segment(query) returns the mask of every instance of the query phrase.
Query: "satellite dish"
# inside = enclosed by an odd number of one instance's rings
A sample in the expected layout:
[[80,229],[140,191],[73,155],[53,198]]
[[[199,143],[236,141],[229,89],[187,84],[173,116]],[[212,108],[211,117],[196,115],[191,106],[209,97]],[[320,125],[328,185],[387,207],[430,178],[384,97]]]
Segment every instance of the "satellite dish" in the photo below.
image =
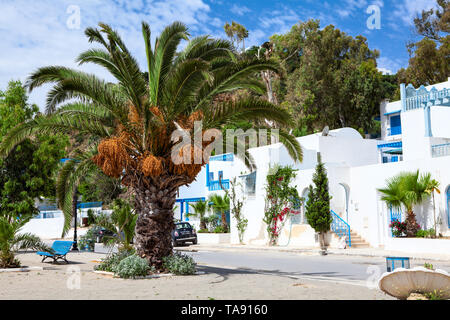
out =
[[322,136],[328,136],[329,134],[329,126],[325,126],[322,132]]

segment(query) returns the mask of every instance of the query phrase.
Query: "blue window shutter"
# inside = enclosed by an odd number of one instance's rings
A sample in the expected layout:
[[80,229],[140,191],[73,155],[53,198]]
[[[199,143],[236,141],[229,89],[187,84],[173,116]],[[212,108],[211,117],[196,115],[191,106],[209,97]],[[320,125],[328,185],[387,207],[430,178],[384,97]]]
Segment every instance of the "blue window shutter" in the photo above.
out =
[[221,180],[219,179],[223,179],[223,171],[219,171],[218,176],[220,177],[217,179]]
[[398,162],[398,156],[394,156],[391,158],[391,162]]
[[397,135],[402,133],[401,126],[401,119],[400,115],[395,115],[390,117],[390,125],[391,135]]

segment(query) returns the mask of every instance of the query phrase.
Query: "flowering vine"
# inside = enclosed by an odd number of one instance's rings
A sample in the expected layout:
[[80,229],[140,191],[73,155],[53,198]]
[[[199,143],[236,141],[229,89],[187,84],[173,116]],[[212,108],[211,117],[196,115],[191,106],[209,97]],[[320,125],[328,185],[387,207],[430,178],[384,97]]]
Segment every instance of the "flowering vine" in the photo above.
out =
[[283,229],[285,223],[291,215],[300,213],[300,211],[295,209],[298,208],[300,199],[296,187],[289,186],[296,175],[295,170],[288,166],[278,166],[273,170],[275,174],[267,176],[265,212],[264,221],[267,226],[267,230],[269,237],[269,245],[277,245],[281,230]]

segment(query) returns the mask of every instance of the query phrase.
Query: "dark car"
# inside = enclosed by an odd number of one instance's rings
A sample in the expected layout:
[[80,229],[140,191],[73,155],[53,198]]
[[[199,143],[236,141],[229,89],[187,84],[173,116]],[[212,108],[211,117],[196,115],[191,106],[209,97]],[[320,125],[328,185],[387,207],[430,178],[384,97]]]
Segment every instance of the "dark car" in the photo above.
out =
[[197,244],[197,235],[194,228],[187,222],[179,222],[175,223],[175,228],[172,232],[172,237],[173,245],[174,247],[180,244],[183,244],[187,242],[192,242],[193,244]]
[[96,241],[96,243],[102,243],[103,241],[103,237],[105,236],[110,237],[114,236],[114,233],[106,229],[101,227],[96,226],[94,227],[93,228],[93,235]]

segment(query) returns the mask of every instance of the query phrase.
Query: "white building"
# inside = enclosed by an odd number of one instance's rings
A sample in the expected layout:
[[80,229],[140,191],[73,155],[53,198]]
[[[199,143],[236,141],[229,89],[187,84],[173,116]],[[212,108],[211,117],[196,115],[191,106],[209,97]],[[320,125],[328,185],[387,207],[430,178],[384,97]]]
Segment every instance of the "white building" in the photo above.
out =
[[[403,171],[411,171],[430,172],[433,178],[439,181],[441,193],[435,195],[438,220],[438,231],[445,235],[450,235],[450,81],[430,86],[417,88],[401,85],[401,100],[393,102],[384,101],[380,107],[380,116],[382,131],[380,140],[364,139],[356,130],[349,128],[332,130],[325,137],[320,133],[297,138],[303,149],[303,163],[294,163],[283,146],[279,144],[249,149],[256,162],[256,171],[250,174],[242,162],[230,154],[211,157],[210,162],[201,172],[196,181],[188,187],[180,188],[178,202],[184,206],[177,208],[176,218],[187,221],[186,214],[190,202],[206,199],[211,192],[221,192],[217,176],[222,175],[225,189],[232,177],[238,177],[246,187],[244,192],[246,199],[243,211],[245,216],[249,221],[244,241],[251,244],[262,244],[267,243],[266,227],[263,221],[265,201],[265,184],[269,166],[276,164],[289,165],[299,170],[294,184],[302,197],[307,198],[307,188],[311,183],[319,151],[327,170],[331,200],[331,207],[334,213],[333,230],[341,235],[345,234],[352,248],[367,244],[373,247],[384,247],[388,249],[398,249],[399,240],[411,241],[416,239],[393,239],[389,226],[392,218],[398,217],[402,213],[392,212],[381,199],[377,189],[385,186],[387,179]],[[278,244],[309,247],[317,245],[312,228],[307,224],[303,207],[301,215],[286,223]],[[428,201],[415,209],[416,217],[423,229],[434,228],[432,201]],[[450,240],[422,239],[424,241],[433,241],[432,248],[422,250],[441,252],[443,247],[450,252]],[[238,243],[238,239],[235,221],[231,220],[231,243]],[[195,225],[199,222],[195,219],[191,219]]]

